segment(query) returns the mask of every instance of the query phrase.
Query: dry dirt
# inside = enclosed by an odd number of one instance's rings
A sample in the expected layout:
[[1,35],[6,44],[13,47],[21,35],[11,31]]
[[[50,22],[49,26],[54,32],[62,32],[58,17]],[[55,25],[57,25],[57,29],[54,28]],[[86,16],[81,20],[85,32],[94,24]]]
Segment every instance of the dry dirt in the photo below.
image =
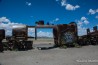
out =
[[[4,53],[0,53],[0,65],[98,65],[98,46],[94,46],[90,45],[88,46],[84,46],[81,48],[69,48],[65,49],[55,48],[47,50],[38,50],[37,48],[31,50],[25,51],[4,51]],[[51,43],[53,42],[49,42],[47,43]],[[36,47],[36,45],[34,46]],[[37,45],[37,42],[36,43]]]
[[44,40],[44,42],[41,40],[34,41],[33,39],[33,45],[34,43],[33,47],[36,48],[31,50],[25,51],[4,51],[4,53],[0,53],[0,65],[98,65],[98,45],[96,46],[88,45],[90,46],[84,46],[81,48],[68,48],[66,49],[56,48],[44,50],[38,50],[37,47],[49,47],[54,45],[53,40]]

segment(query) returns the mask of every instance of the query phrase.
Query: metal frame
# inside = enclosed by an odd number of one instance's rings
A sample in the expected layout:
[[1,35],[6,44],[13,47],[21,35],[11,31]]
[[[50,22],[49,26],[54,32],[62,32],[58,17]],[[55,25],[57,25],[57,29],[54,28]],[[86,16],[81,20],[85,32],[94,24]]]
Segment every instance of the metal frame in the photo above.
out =
[[[27,28],[35,28],[35,40],[37,40],[37,28],[53,28],[53,38],[54,38],[54,43],[55,43],[55,45],[59,46],[62,45],[61,38],[62,35],[61,34],[66,32],[69,32],[69,31],[75,33],[73,35],[75,36],[75,42],[77,42],[77,38],[79,37],[77,36],[77,26],[75,22],[72,22],[68,24],[60,24],[60,25],[40,25],[40,24],[35,26],[27,26]],[[73,27],[74,26],[74,27]],[[69,29],[68,28],[69,28]],[[66,30],[66,31],[65,30]],[[65,31],[65,32],[64,31]]]

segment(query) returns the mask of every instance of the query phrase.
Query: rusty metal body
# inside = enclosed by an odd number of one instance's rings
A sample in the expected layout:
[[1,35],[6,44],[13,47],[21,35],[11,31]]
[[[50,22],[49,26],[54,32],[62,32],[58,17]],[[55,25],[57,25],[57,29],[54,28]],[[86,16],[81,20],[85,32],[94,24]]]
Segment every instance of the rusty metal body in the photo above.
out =
[[2,40],[5,39],[5,30],[4,29],[0,29],[0,52],[3,52],[4,49],[3,48]]
[[78,39],[78,44],[82,46],[87,45],[91,44],[90,43],[90,40],[89,40],[87,35],[82,35],[84,36],[79,36]]
[[94,26],[93,28],[93,32],[90,32],[90,29],[88,27],[87,31],[87,35],[80,36],[80,38],[78,40],[79,44],[82,45],[97,45],[98,43],[98,33],[97,26]]
[[[37,40],[37,33],[36,29],[39,28],[53,28],[53,34],[54,42],[56,46],[62,46],[64,44],[68,44],[77,43],[77,36],[78,38],[77,33],[77,26],[75,22],[72,22],[68,24],[52,25],[45,25],[39,21],[41,23],[37,26],[27,26],[30,27],[35,28],[35,40]],[[62,42],[63,39],[64,42]],[[43,25],[42,26],[42,24],[43,24]],[[64,39],[64,37],[65,37],[65,38]]]
[[[40,21],[36,23],[39,25],[33,26],[22,26],[24,27],[20,26],[21,27],[16,26],[16,27],[12,29],[12,37],[7,38],[9,47],[11,50],[15,48],[17,48],[19,50],[23,50],[23,49],[27,50],[28,49],[32,49],[32,43],[33,43],[32,41],[28,41],[28,36],[27,31],[28,33],[28,28],[35,28],[35,40],[37,40],[37,28],[52,28],[53,30],[53,35],[55,46],[71,45],[73,45],[74,43],[78,43],[80,45],[90,45],[90,44],[94,45],[98,44],[98,33],[97,26],[93,27],[93,32],[89,32],[91,31],[88,29],[87,30],[87,35],[79,36],[76,34],[78,33],[77,30],[77,24],[74,22],[72,22],[68,24],[51,25],[44,25],[44,21]],[[0,30],[0,44],[2,44],[2,42],[1,42],[5,37],[5,30]]]
[[92,45],[94,45],[98,44],[98,33],[97,26],[94,26],[93,28],[93,32],[88,32],[87,30],[87,35],[89,40],[90,40]]
[[32,49],[32,44],[33,42],[32,41],[28,41],[28,34],[27,33],[28,29],[27,31],[27,26],[23,27],[16,27],[12,29],[12,37],[8,39],[8,43],[10,51],[11,50],[16,49],[21,50],[25,50]]
[[12,36],[15,38],[13,39],[20,40],[27,40],[28,35],[27,34],[27,28],[17,28],[12,30]]
[[77,26],[75,22],[70,22],[72,23],[66,24],[58,25],[58,31],[57,29],[58,33],[58,36],[57,34],[58,38],[58,42],[59,44],[58,45],[60,46],[65,44],[72,45],[73,43],[77,43]]
[[4,29],[0,29],[0,40],[3,40],[5,37],[5,30]]

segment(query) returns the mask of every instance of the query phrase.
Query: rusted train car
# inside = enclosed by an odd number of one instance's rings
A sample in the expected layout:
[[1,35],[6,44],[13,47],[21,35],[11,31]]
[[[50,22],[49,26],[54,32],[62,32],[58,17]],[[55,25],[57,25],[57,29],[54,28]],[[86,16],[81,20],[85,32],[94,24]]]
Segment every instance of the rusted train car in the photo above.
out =
[[3,48],[2,40],[5,39],[5,30],[4,29],[0,29],[0,52],[3,52],[4,49]]
[[33,42],[32,41],[28,41],[27,37],[28,38],[27,30],[27,26],[25,25],[16,25],[18,26],[13,26],[12,33],[12,37],[8,39],[6,40],[8,40],[9,48],[11,51],[12,49],[25,50],[32,49],[32,46]]
[[90,32],[90,29],[88,27],[87,31],[87,35],[80,36],[78,39],[78,43],[81,45],[97,45],[98,43],[98,33],[97,26],[94,26],[93,28],[93,32]]
[[98,33],[97,26],[94,26],[93,28],[93,32],[90,32],[89,28],[87,31],[87,33],[88,39],[89,39],[92,45],[97,45],[98,43]]
[[82,46],[89,45],[91,43],[90,40],[89,40],[87,35],[82,35],[84,36],[79,36],[78,39],[78,44]]
[[72,23],[66,24],[57,25],[57,29],[53,29],[54,37],[54,42],[57,43],[55,44],[59,46],[66,45],[74,45],[72,44],[77,43],[77,37],[78,39],[77,32],[77,24],[74,22],[70,22]]
[[[44,21],[40,21],[36,23],[39,25],[37,26],[33,26],[35,27],[35,31],[36,31],[36,28],[39,27],[38,28],[40,27],[45,28],[45,27],[49,28],[47,27],[51,28],[49,27],[53,28],[53,35],[55,46],[64,46],[62,45],[70,46],[74,46],[74,44],[78,44],[82,46],[83,45],[90,45],[90,44],[94,45],[98,44],[98,31],[96,26],[94,27],[93,28],[93,32],[89,32],[91,31],[88,29],[87,30],[87,35],[79,36],[76,34],[78,33],[77,28],[77,24],[74,22],[72,22],[68,24],[51,25],[45,25],[44,27]],[[32,49],[32,47],[33,41],[28,41],[28,35],[27,30],[28,32],[28,26],[24,25],[15,25],[14,27],[13,25],[12,33],[12,37],[8,38],[6,38],[8,41],[8,45],[10,50],[15,49],[21,50],[25,50]],[[1,40],[2,41],[5,37],[5,32],[4,30],[0,30],[0,42],[1,46],[2,46]],[[35,32],[35,37],[36,38],[37,34],[36,36],[37,32]],[[1,47],[0,48],[1,50]]]
[[[73,45],[73,43],[77,43],[77,37],[78,39],[77,32],[77,24],[74,22],[68,23],[70,24],[66,24],[52,25],[44,25],[44,21],[40,21],[35,23],[39,26],[36,26],[36,29],[38,27],[43,27],[43,28],[47,27],[51,28],[49,27],[53,28],[53,35],[55,46],[69,45]],[[40,26],[40,25],[41,25],[42,26]],[[36,38],[36,35],[35,36]]]

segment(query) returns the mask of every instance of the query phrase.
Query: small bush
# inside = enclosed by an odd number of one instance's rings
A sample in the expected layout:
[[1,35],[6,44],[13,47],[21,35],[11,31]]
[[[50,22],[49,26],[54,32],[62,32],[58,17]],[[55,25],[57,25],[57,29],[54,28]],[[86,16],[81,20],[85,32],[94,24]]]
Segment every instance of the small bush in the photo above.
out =
[[76,43],[73,43],[73,45],[77,48],[81,48],[81,46]]
[[68,47],[65,45],[63,45],[59,48],[66,49]]

